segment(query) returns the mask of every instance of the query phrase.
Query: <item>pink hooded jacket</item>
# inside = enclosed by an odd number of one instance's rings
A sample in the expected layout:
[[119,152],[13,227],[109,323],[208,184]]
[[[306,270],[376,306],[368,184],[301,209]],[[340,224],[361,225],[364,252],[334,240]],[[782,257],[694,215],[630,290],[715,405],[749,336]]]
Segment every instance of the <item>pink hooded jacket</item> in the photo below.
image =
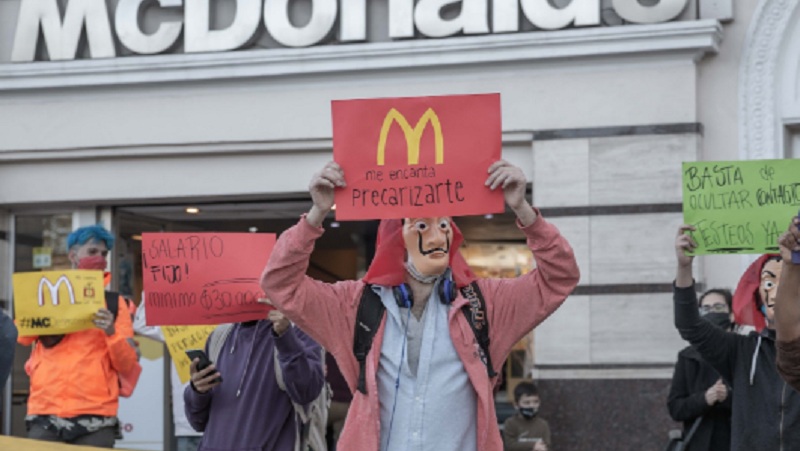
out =
[[[352,280],[329,284],[305,276],[315,241],[325,230],[309,225],[304,216],[297,224],[283,233],[276,244],[261,280],[262,287],[272,303],[335,357],[354,397],[337,448],[352,451],[378,451],[380,444],[380,413],[377,382],[377,374],[386,318],[381,322],[366,362],[366,395],[356,391],[359,368],[353,352],[354,325],[362,291],[367,282],[360,280]],[[525,275],[511,279],[478,279],[477,283],[485,299],[491,342],[489,351],[496,371],[500,369],[513,345],[560,306],[578,283],[579,271],[571,247],[554,226],[539,216],[534,223],[521,229],[527,238],[527,244],[537,259],[537,268]],[[449,312],[449,331],[454,346],[467,372],[477,397],[477,446],[481,451],[503,451],[503,446],[497,423],[493,394],[494,380],[490,380],[485,366],[479,357],[475,336],[461,309],[468,301],[459,293]],[[400,228],[384,221],[379,232],[375,259],[366,278],[372,283],[383,284],[389,281],[402,282],[404,249]],[[474,278],[458,252],[451,252],[451,265],[457,285],[462,286]],[[461,233],[454,227],[453,249],[457,249]]]

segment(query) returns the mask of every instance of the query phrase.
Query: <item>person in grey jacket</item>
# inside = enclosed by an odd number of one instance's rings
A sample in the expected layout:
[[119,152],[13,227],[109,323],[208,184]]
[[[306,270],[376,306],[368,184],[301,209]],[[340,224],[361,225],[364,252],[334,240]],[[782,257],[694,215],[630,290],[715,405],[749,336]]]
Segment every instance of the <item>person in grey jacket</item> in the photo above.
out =
[[766,327],[760,332],[753,332],[746,336],[724,331],[709,322],[702,319],[698,310],[692,270],[693,257],[685,254],[698,246],[687,232],[694,231],[694,226],[682,225],[679,229],[675,244],[678,266],[674,289],[675,324],[681,336],[695,347],[701,356],[718,371],[724,382],[731,386],[733,391],[731,451],[758,451],[800,450],[800,394],[782,380],[776,369],[776,355],[773,304],[768,294],[774,287],[775,257],[764,258],[761,267],[755,267],[762,279],[769,282],[766,290],[759,290],[759,308],[765,319]]

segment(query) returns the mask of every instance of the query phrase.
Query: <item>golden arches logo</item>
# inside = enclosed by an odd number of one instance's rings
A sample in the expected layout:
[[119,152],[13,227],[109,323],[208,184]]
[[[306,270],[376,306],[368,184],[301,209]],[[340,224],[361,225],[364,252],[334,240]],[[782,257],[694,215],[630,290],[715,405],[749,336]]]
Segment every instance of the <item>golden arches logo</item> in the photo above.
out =
[[71,305],[76,303],[74,290],[70,281],[66,276],[62,275],[53,283],[45,277],[42,277],[38,286],[38,302],[39,306],[44,306],[45,301],[44,297],[45,291],[44,292],[45,285],[51,297],[52,305],[59,305],[59,297],[58,293],[60,285],[64,284],[68,290],[68,294]]
[[422,135],[428,124],[430,124],[433,130],[435,142],[435,164],[442,164],[444,159],[444,142],[440,122],[438,116],[432,108],[428,108],[413,128],[404,116],[393,107],[387,114],[383,122],[381,130],[377,153],[377,165],[382,166],[385,164],[385,147],[392,124],[396,122],[401,128],[405,137],[407,148],[407,161],[408,165],[416,165],[419,163],[420,146]]

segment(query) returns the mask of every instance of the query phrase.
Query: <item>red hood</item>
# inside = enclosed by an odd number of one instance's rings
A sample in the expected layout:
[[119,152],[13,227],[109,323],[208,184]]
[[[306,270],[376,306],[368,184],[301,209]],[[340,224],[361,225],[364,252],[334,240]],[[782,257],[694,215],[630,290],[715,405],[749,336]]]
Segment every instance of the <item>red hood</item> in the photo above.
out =
[[759,289],[761,282],[761,273],[766,262],[771,258],[778,257],[778,254],[763,254],[748,267],[740,279],[733,297],[733,311],[736,324],[753,326],[760,332],[766,325],[766,319],[760,310],[761,302],[759,294]]
[[[402,233],[403,219],[386,219],[381,221],[377,235],[375,256],[363,280],[368,283],[386,286],[396,286],[405,282],[406,267],[405,269],[406,251]],[[453,279],[458,287],[463,287],[478,279],[470,269],[459,250],[463,240],[463,236],[455,223],[451,221],[453,233],[453,239],[450,246],[449,258]]]

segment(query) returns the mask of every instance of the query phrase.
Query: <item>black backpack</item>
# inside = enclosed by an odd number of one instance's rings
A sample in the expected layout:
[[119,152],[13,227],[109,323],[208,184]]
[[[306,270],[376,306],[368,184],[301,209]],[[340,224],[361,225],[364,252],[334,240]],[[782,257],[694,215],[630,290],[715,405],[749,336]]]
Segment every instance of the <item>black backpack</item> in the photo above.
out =
[[[367,356],[370,351],[374,337],[385,312],[385,307],[381,301],[380,296],[372,290],[372,284],[365,284],[358,307],[355,327],[353,351],[359,365],[359,374],[357,388],[362,394],[367,394],[365,378],[365,365]],[[489,351],[489,326],[486,316],[486,303],[476,282],[472,282],[471,284],[460,289],[463,296],[469,301],[462,307],[462,311],[471,327],[479,345],[479,352],[482,362],[486,365],[488,374],[491,379],[497,375],[493,368]]]

